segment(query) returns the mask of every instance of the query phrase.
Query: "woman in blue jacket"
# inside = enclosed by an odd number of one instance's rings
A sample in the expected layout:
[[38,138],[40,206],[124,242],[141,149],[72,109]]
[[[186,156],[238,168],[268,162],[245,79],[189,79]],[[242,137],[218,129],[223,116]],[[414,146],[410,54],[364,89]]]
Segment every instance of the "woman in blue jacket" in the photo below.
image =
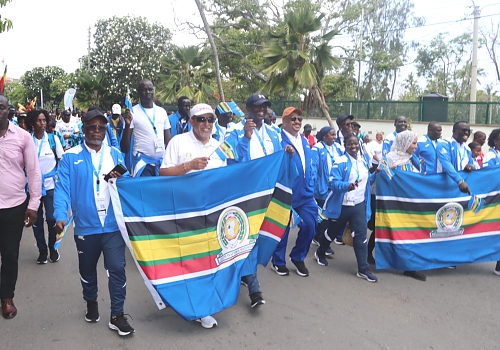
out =
[[370,202],[370,185],[374,180],[375,174],[370,174],[368,165],[365,158],[359,155],[359,141],[356,134],[347,134],[344,139],[346,153],[335,161],[330,174],[329,187],[331,191],[325,202],[323,214],[330,219],[327,234],[321,238],[320,245],[315,254],[318,264],[324,266],[328,265],[325,254],[327,248],[331,242],[345,226],[349,221],[353,236],[353,246],[358,265],[357,277],[365,279],[370,282],[377,282],[378,278],[369,271],[367,260],[367,223],[371,215]]

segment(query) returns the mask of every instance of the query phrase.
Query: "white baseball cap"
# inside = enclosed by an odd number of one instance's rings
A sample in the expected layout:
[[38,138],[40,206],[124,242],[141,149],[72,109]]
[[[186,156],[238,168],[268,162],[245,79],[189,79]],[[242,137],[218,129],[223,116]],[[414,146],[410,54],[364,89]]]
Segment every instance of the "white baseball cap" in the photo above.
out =
[[118,104],[114,104],[112,107],[112,114],[121,114],[121,106]]
[[199,116],[205,114],[212,114],[215,118],[215,115],[213,110],[211,106],[207,104],[196,104],[196,105],[192,107],[190,111],[190,115],[191,117],[195,116]]

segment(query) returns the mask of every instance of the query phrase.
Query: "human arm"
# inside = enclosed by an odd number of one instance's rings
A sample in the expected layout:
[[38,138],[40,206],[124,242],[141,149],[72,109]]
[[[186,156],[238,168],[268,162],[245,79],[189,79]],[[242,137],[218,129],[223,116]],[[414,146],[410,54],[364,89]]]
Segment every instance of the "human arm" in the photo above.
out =
[[133,130],[133,125],[131,128],[131,124],[133,120],[133,116],[130,110],[130,109],[127,108],[123,116],[124,118],[124,127],[120,144],[121,151],[124,153],[128,152],[130,148],[130,143],[131,137]]
[[210,157],[199,157],[189,161],[185,162],[177,165],[166,168],[164,168],[162,163],[162,167],[160,170],[160,176],[178,176],[183,175],[193,170],[200,170],[205,169],[208,164]]
[[330,189],[334,193],[344,193],[354,189],[351,185],[354,184],[344,181],[344,175],[347,171],[347,162],[339,163],[335,162],[332,167],[329,178],[328,185]]
[[[57,174],[55,183],[54,194],[54,217],[56,221],[56,233],[59,226],[62,229],[57,233],[60,233],[65,224],[67,219],[68,212],[70,208],[71,204],[70,189],[71,191],[70,176],[70,165],[69,154],[67,153],[63,155],[63,156],[58,166]],[[60,224],[62,221],[62,227]]]
[[40,202],[42,187],[42,179],[40,167],[34,143],[29,135],[23,133],[24,141],[23,154],[24,166],[28,178],[29,198],[28,206],[25,213],[25,226],[29,227],[36,223],[37,217],[37,212]]

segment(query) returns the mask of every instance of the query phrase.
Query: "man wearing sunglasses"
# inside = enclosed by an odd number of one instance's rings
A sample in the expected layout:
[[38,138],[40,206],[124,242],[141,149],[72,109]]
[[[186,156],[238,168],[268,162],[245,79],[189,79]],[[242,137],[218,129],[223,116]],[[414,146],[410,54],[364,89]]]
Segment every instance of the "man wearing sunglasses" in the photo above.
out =
[[[159,176],[181,176],[192,172],[221,167],[226,165],[226,160],[221,160],[218,155],[213,152],[220,146],[219,142],[212,137],[212,130],[216,117],[211,107],[206,104],[197,104],[191,108],[189,122],[192,128],[189,132],[180,134],[173,138],[168,145],[164,154]],[[205,328],[212,328],[217,325],[217,321],[210,314],[197,320]]]
[[226,160],[221,160],[214,151],[220,146],[219,142],[212,137],[212,129],[216,118],[212,108],[206,104],[197,104],[191,108],[189,122],[192,128],[189,132],[177,135],[169,144],[163,156],[160,172],[160,176],[177,176],[192,172],[208,169],[221,167],[226,165]]
[[56,220],[56,231],[59,235],[63,230],[67,221],[68,212],[70,208],[74,216],[74,238],[78,253],[80,278],[83,291],[83,297],[87,304],[87,310],[85,316],[86,322],[96,322],[100,320],[98,305],[97,273],[96,268],[101,252],[104,256],[105,265],[108,275],[108,283],[111,305],[111,316],[108,325],[110,329],[116,330],[122,337],[135,332],[129,324],[124,314],[124,306],[126,291],[125,258],[125,244],[119,229],[110,200],[108,183],[103,177],[108,174],[113,178],[121,177],[120,172],[112,170],[119,164],[124,165],[123,155],[118,149],[109,146],[103,142],[108,128],[107,124],[108,120],[98,108],[86,113],[83,122],[83,132],[85,136],[83,143],[67,151],[59,162],[54,197],[54,216]]
[[[292,207],[299,215],[302,219],[301,225],[297,237],[296,243],[290,254],[290,260],[295,266],[298,275],[304,277],[308,276],[309,272],[305,265],[304,261],[307,254],[316,229],[316,219],[318,212],[317,206],[314,200],[314,193],[313,182],[311,178],[311,152],[308,142],[300,133],[302,125],[302,112],[299,108],[289,107],[283,111],[282,120],[283,124],[282,139],[282,144],[283,148],[291,147],[294,151],[294,159],[299,175],[293,183]],[[285,256],[289,230],[288,226],[272,258],[273,268],[276,273],[281,276],[289,275],[289,271],[286,265]]]
[[459,171],[469,172],[473,170],[473,158],[470,148],[465,143],[468,139],[472,131],[469,124],[464,121],[460,121],[453,124],[452,137],[438,140],[436,147],[436,151],[438,156],[438,166],[441,165],[443,172],[448,174],[448,176],[456,182],[461,192],[471,194],[467,183],[463,179],[459,173]]
[[344,136],[353,132],[353,128],[352,121],[355,117],[352,115],[341,115],[337,117],[336,121],[337,127],[338,125],[337,136],[335,142],[344,147]]

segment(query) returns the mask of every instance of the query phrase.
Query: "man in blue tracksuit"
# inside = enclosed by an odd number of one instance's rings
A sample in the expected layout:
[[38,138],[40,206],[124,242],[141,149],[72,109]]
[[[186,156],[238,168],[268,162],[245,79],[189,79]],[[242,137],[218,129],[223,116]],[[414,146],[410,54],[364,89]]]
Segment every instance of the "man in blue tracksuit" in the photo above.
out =
[[190,117],[191,101],[187,96],[182,96],[178,98],[178,111],[172,114],[168,117],[171,127],[170,132],[172,137],[176,136],[176,135],[189,132],[193,128],[189,122]]
[[394,122],[395,130],[394,132],[389,134],[384,138],[382,150],[382,156],[385,157],[391,150],[392,145],[394,142],[396,135],[401,132],[407,130],[408,124],[405,116],[400,116],[396,117]]
[[[305,265],[304,261],[307,254],[316,229],[316,219],[318,212],[318,208],[314,200],[314,186],[311,174],[311,153],[309,145],[307,141],[299,132],[302,126],[302,112],[299,108],[289,107],[284,110],[282,117],[283,125],[283,130],[281,135],[283,148],[292,147],[294,150],[294,159],[299,175],[293,184],[292,207],[299,215],[302,219],[296,243],[290,254],[291,261],[295,266],[298,275],[305,277],[309,275],[309,272]],[[289,274],[285,259],[286,249],[289,231],[289,226],[283,236],[272,258],[273,268],[278,275],[284,276]]]
[[450,178],[456,182],[461,192],[470,194],[469,187],[460,174],[459,171],[469,172],[473,170],[473,160],[471,152],[469,148],[465,143],[469,137],[471,132],[470,125],[464,121],[459,121],[454,124],[452,132],[452,137],[439,140],[436,146],[436,151],[438,155],[438,161],[442,168],[443,173],[447,173]]
[[111,203],[108,182],[103,178],[107,173],[113,178],[120,177],[120,172],[112,171],[116,165],[124,163],[122,153],[114,147],[110,147],[103,142],[107,128],[107,119],[98,108],[86,113],[83,123],[84,142],[66,152],[59,163],[54,198],[54,216],[56,220],[56,232],[61,233],[67,220],[68,212],[70,208],[74,216],[74,237],[78,253],[80,278],[83,290],[83,297],[87,304],[87,311],[84,319],[88,322],[96,322],[100,320],[97,302],[97,275],[96,266],[102,252],[104,256],[104,262],[109,278],[108,283],[111,302],[111,317],[108,326],[122,335],[129,335],[135,331],[129,324],[123,310],[126,292],[125,257],[125,244],[119,230]]
[[421,136],[418,140],[417,144],[417,148],[414,153],[414,155],[423,161],[421,168],[421,174],[433,174],[442,172],[441,163],[440,165],[438,161],[436,149],[438,141],[441,137],[442,132],[442,128],[440,124],[436,122],[430,122],[428,125],[428,130],[426,135]]

